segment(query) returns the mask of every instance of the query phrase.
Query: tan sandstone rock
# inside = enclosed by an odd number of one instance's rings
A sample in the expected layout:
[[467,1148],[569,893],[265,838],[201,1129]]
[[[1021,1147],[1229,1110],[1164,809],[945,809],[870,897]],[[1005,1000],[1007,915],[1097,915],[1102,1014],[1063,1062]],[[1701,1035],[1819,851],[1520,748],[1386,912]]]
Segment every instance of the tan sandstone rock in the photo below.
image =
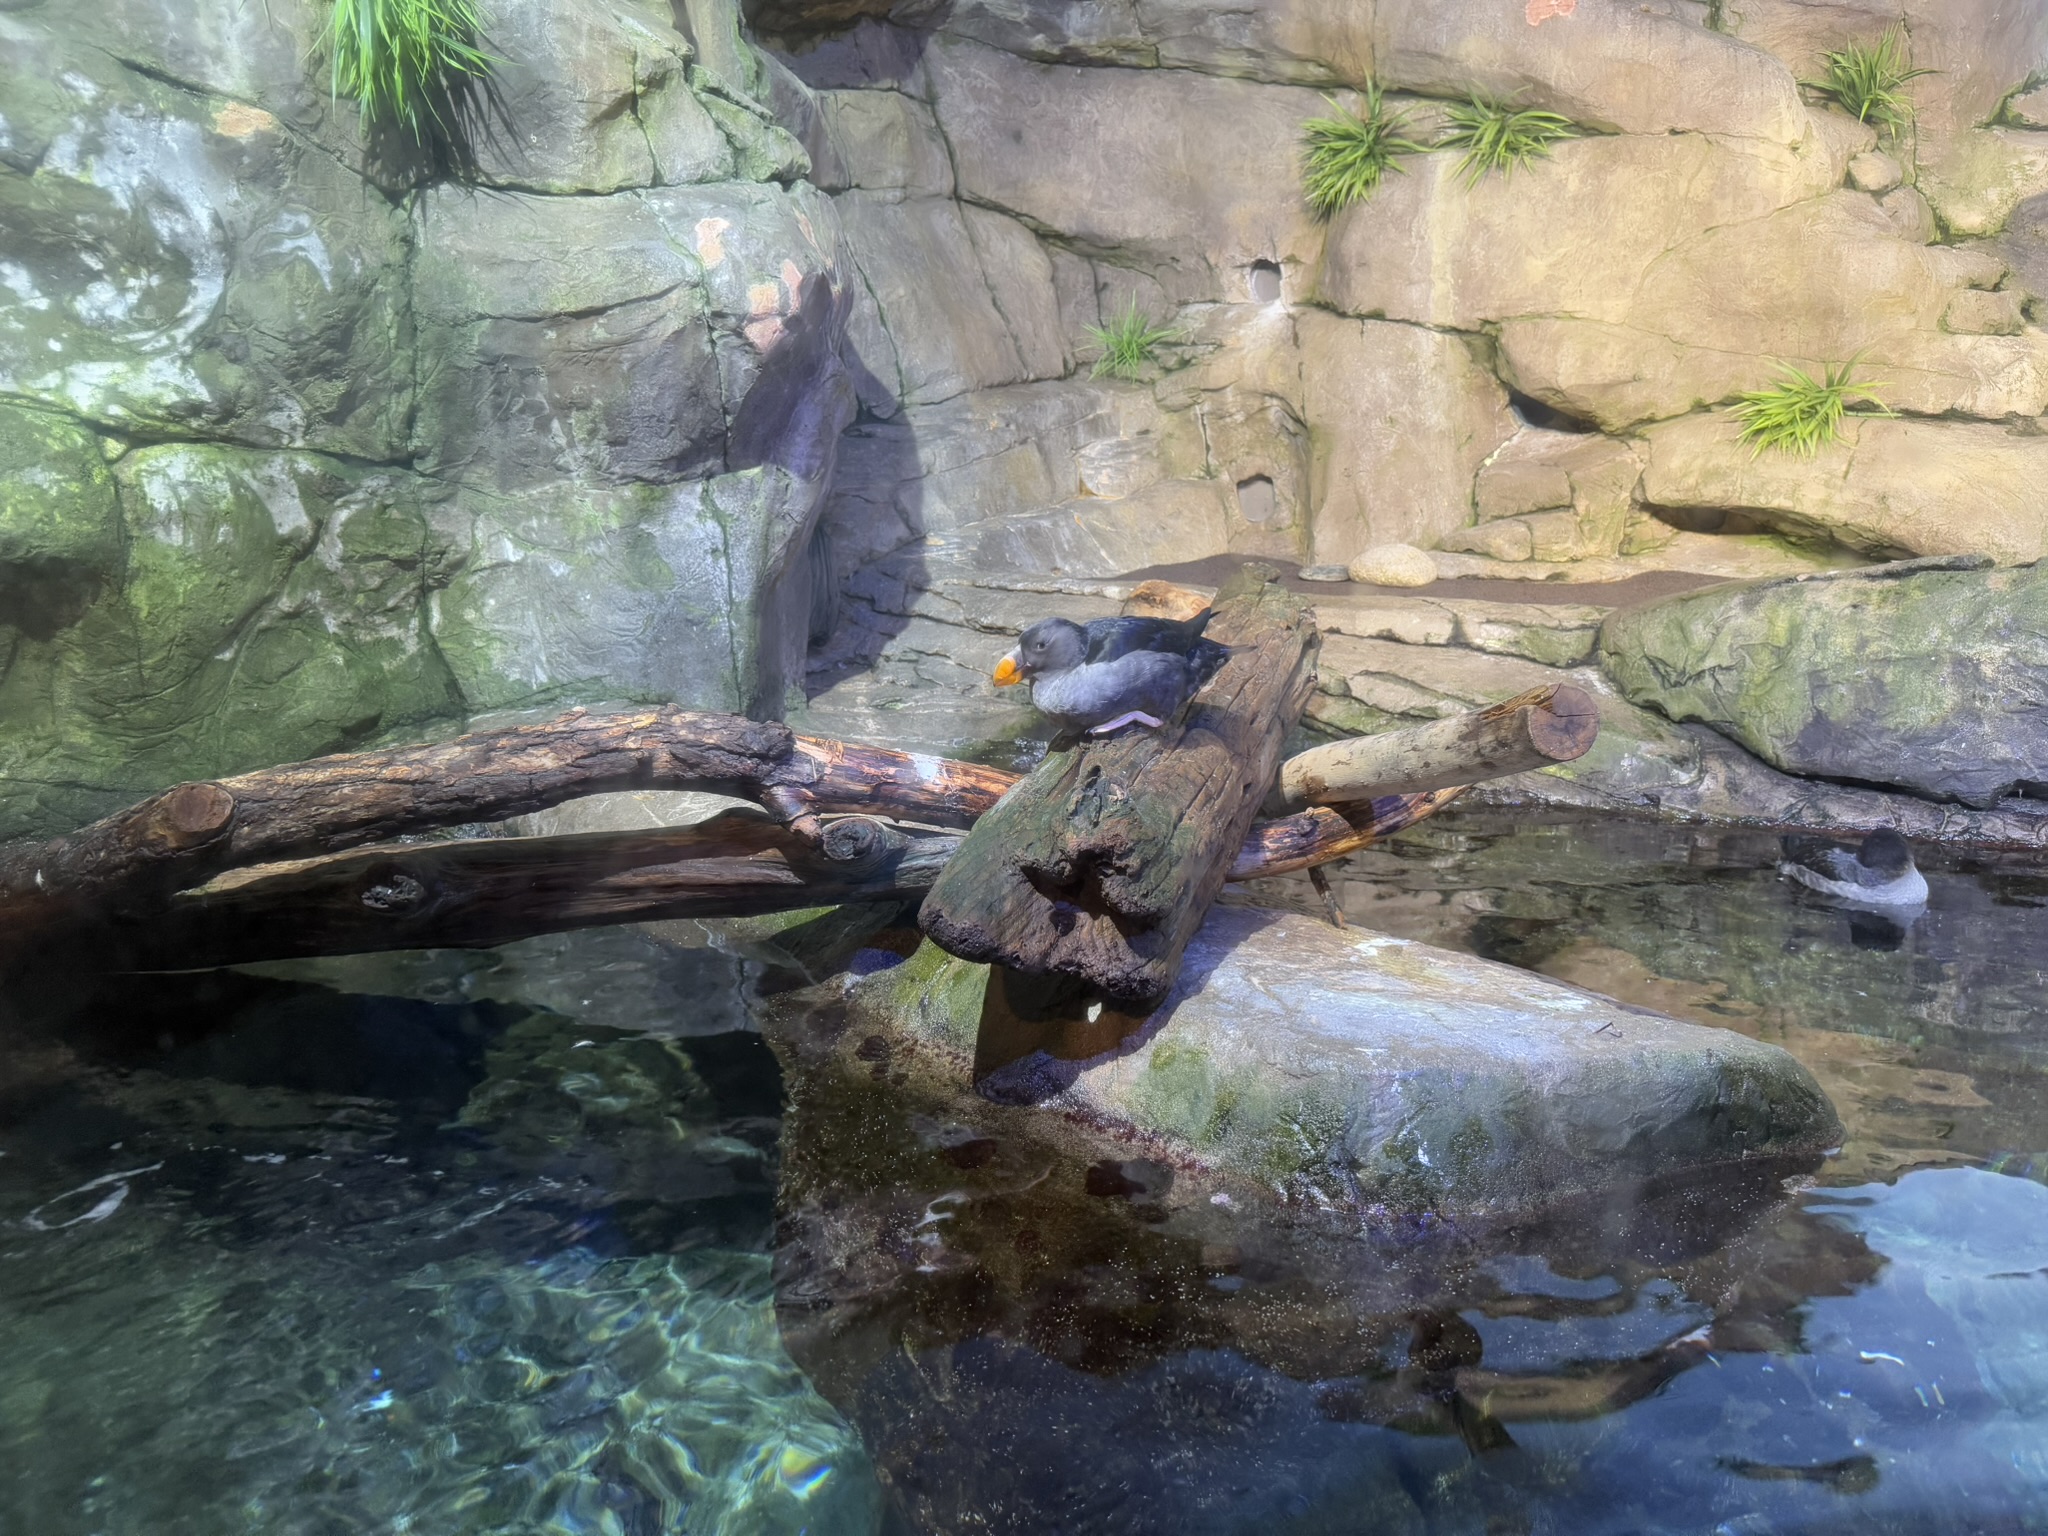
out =
[[[1515,316],[1560,314],[1624,324],[1645,278],[1669,255],[1710,229],[1757,220],[1837,186],[1842,171],[1815,142],[1804,155],[1751,153],[1698,135],[1629,136],[1593,137],[1557,145],[1551,157],[1509,178],[1490,176],[1471,188],[1456,176],[1453,153],[1416,156],[1369,201],[1346,210],[1332,221],[1317,285],[1318,296],[1342,312],[1466,329]],[[1656,195],[1659,188],[1683,188],[1683,195]]]
[[1992,425],[1855,417],[1844,424],[1842,441],[1823,447],[1813,459],[1776,451],[1758,454],[1739,440],[1736,422],[1717,412],[1659,424],[1645,432],[1649,455],[1643,481],[1644,500],[1657,507],[1745,509],[1788,531],[1825,534],[1855,549],[1882,556],[1983,554],[2005,564],[2025,564],[2048,555],[2048,437],[2023,435]]
[[1639,286],[1621,323],[1550,317],[1506,320],[1499,329],[1503,372],[1516,389],[1614,432],[1646,420],[1672,417],[1768,384],[1781,361],[1813,372],[1860,357],[1860,377],[1885,380],[1887,405],[1927,415],[1956,413],[1996,420],[2048,411],[2048,335],[2020,324],[2015,297],[1986,292],[2005,279],[2004,262],[1984,251],[1924,246],[1894,235],[1882,210],[1862,195],[1846,191],[1786,208],[1758,220],[1707,231],[1671,252]]
[[1301,351],[1302,412],[1312,441],[1312,556],[1319,563],[1344,564],[1359,548],[1388,541],[1430,544],[1470,520],[1473,476],[1479,467],[1517,428],[1505,391],[1462,338],[1412,326],[1349,319],[1305,310],[1295,318]]
[[1463,95],[1476,89],[1550,109],[1592,127],[1629,134],[1700,132],[1790,146],[1807,137],[1808,118],[1791,71],[1775,58],[1707,29],[1681,9],[1626,0],[1581,0],[1538,22],[1524,5],[1383,4],[1376,9],[1374,58],[1384,79],[1430,94]]
[[1428,553],[1412,545],[1395,543],[1370,546],[1351,561],[1349,571],[1352,580],[1363,584],[1398,587],[1420,587],[1429,585],[1436,580],[1436,566]]
[[1329,110],[1316,91],[1166,70],[1114,70],[1043,65],[941,34],[926,51],[939,121],[953,152],[962,195],[1070,236],[1083,247],[1120,252],[1120,259],[1155,276],[1177,302],[1235,297],[1243,291],[1241,272],[1257,259],[1312,264],[1322,237],[1300,194],[1297,147],[1302,123]]

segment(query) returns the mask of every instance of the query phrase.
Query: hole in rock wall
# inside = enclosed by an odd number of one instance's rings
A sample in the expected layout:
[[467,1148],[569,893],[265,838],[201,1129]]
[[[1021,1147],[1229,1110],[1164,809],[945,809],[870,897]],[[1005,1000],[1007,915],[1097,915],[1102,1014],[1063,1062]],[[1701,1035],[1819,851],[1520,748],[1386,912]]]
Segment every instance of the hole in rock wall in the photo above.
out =
[[1743,535],[1769,531],[1767,525],[1740,511],[1723,508],[1685,507],[1659,507],[1650,510],[1657,519],[1684,532],[1710,534]]
[[1269,260],[1260,260],[1253,263],[1248,270],[1247,279],[1250,296],[1257,303],[1270,303],[1278,301],[1282,296],[1281,270],[1278,264]]
[[840,596],[831,538],[822,524],[813,532],[806,556],[811,581],[807,636],[809,647],[816,648],[830,640],[837,627],[840,603]]
[[1547,430],[1583,434],[1596,434],[1600,430],[1595,422],[1574,416],[1536,399],[1510,389],[1510,404],[1516,415],[1527,425]]
[[1271,478],[1263,475],[1255,475],[1237,483],[1237,491],[1240,514],[1248,523],[1263,524],[1272,520],[1278,509],[1276,489]]

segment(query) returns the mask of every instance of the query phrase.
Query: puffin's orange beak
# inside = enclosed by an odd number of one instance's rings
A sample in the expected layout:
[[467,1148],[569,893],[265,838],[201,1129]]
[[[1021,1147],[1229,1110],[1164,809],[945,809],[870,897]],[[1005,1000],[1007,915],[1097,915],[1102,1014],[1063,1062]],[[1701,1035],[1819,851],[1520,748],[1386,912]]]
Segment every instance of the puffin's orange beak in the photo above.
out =
[[1014,653],[1010,653],[1001,658],[993,672],[993,679],[997,686],[1009,686],[1023,681],[1023,674]]

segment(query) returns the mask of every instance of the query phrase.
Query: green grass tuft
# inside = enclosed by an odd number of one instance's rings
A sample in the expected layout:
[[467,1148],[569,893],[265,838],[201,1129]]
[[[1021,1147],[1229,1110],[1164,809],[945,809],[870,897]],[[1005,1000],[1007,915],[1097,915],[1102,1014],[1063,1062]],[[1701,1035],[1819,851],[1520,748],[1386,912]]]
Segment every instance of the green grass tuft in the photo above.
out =
[[[1789,364],[1780,366],[1781,382],[1766,389],[1740,394],[1734,414],[1742,423],[1741,440],[1753,445],[1753,458],[1768,449],[1813,456],[1822,445],[1839,440],[1841,421],[1846,414],[1895,415],[1877,399],[1877,392],[1888,386],[1880,382],[1851,383],[1851,373],[1856,363],[1853,359],[1837,368],[1829,367],[1820,380]],[[1848,406],[1851,398],[1861,398],[1875,409],[1852,413]]]
[[1091,378],[1105,375],[1128,380],[1139,380],[1146,365],[1157,361],[1157,348],[1178,339],[1178,332],[1171,328],[1155,327],[1140,311],[1134,294],[1123,311],[1112,316],[1106,325],[1084,327],[1088,336],[1102,351],[1091,371]]
[[1906,82],[1934,71],[1911,66],[1907,37],[1901,26],[1893,25],[1875,45],[1853,43],[1825,54],[1825,71],[1820,79],[1801,82],[1831,99],[1859,120],[1897,135],[1912,122],[1912,106],[1901,91]]
[[1536,109],[1516,109],[1510,104],[1478,92],[1466,102],[1453,104],[1446,109],[1451,128],[1439,142],[1441,148],[1462,148],[1465,152],[1457,167],[1469,186],[1477,184],[1487,173],[1498,170],[1505,176],[1539,158],[1548,156],[1552,144],[1578,135],[1578,127],[1560,114]]
[[458,133],[458,104],[465,91],[488,74],[492,61],[478,46],[484,19],[477,0],[335,0],[328,30],[332,93],[356,98],[369,127],[397,131],[423,147],[444,144]]
[[1369,80],[1364,88],[1364,112],[1355,114],[1327,96],[1333,115],[1309,120],[1304,126],[1303,176],[1307,200],[1318,217],[1327,219],[1351,204],[1370,198],[1388,170],[1399,172],[1398,157],[1423,152],[1428,148],[1401,135],[1408,122],[1407,111],[1387,109],[1380,86]]

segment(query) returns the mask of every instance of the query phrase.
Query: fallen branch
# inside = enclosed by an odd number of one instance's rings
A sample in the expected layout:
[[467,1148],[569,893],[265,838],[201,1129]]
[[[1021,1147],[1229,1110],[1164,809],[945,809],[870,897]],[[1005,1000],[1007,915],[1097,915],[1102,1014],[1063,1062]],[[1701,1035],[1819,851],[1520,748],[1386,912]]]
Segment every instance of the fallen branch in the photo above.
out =
[[[488,945],[556,929],[666,917],[765,912],[844,901],[913,898],[930,886],[960,840],[934,828],[966,828],[1017,782],[1015,775],[978,765],[798,736],[780,726],[661,708],[599,717],[576,711],[552,722],[470,735],[444,744],[336,757],[171,789],[65,838],[0,847],[0,961],[61,953],[104,966],[198,966],[297,955],[434,945]],[[394,837],[532,812],[582,795],[629,788],[720,788],[755,798],[770,814],[729,816],[695,827],[561,837],[394,843]],[[1455,787],[1324,806],[1252,826],[1226,870],[1232,882],[1285,874],[1341,857],[1431,815],[1460,792]],[[894,817],[923,826],[894,829],[867,817]]]
[[63,838],[0,848],[0,936],[15,945],[44,930],[158,911],[169,895],[232,867],[333,852],[434,829],[519,816],[594,793],[633,789],[711,789],[755,800],[806,840],[816,840],[818,813],[870,813],[965,828],[998,800],[1015,776],[971,764],[797,736],[785,726],[663,707],[603,716],[576,710],[549,722],[466,735],[445,743],[329,757],[209,782],[180,785]]
[[1567,684],[1541,686],[1485,709],[1410,728],[1331,743],[1308,750],[1285,762],[1280,772],[1278,798],[1287,809],[1342,803],[1367,795],[1424,792],[1547,767],[1581,757],[1592,745],[1599,731],[1598,707],[1584,691]]
[[[486,838],[385,846],[229,871],[192,890],[174,894],[150,920],[99,932],[100,961],[125,969],[189,969],[275,959],[428,947],[487,947],[539,934],[592,926],[698,917],[754,915],[836,903],[918,900],[963,841],[959,833],[916,833],[863,817],[833,821],[814,844],[764,816],[738,811],[693,826],[527,838]],[[1229,873],[1233,882],[1284,874],[1352,852],[1431,815],[1459,793],[1449,790],[1312,812],[1254,826]]]

